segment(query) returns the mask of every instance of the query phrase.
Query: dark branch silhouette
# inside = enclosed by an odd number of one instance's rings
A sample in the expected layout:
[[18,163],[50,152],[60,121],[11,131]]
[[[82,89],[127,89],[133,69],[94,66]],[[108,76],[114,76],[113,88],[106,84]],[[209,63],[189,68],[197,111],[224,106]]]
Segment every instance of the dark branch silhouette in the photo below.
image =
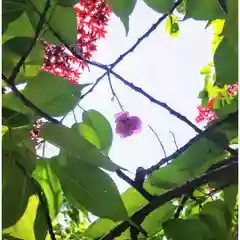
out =
[[[222,176],[237,175],[238,166],[237,161],[237,157],[235,157],[230,161],[224,160],[225,164],[218,168],[210,171],[180,186],[168,191],[163,193],[146,205],[141,209],[134,213],[131,218],[134,222],[140,225],[149,214],[162,205],[170,201],[183,195],[191,193],[195,189],[211,181],[221,178]],[[130,227],[128,222],[124,220],[124,222],[120,224],[103,237],[102,240],[109,240],[119,236]]]
[[30,54],[38,39],[41,31],[45,22],[44,20],[49,8],[50,8],[50,0],[47,0],[43,11],[40,15],[40,18],[38,23],[36,27],[35,34],[34,38],[33,38],[31,43],[29,47],[26,51],[22,56],[21,58],[14,68],[11,75],[8,79],[8,81],[10,84],[14,84],[15,82],[16,77],[20,70],[20,69],[24,63],[24,62],[27,58],[29,54]]
[[28,107],[34,111],[38,114],[43,117],[50,122],[56,124],[62,124],[56,119],[55,119],[46,113],[44,112],[35,105],[22,94],[17,88],[14,84],[10,83],[6,77],[7,76],[2,75],[3,80],[4,80],[15,94],[17,98],[19,98],[24,104],[24,105]]

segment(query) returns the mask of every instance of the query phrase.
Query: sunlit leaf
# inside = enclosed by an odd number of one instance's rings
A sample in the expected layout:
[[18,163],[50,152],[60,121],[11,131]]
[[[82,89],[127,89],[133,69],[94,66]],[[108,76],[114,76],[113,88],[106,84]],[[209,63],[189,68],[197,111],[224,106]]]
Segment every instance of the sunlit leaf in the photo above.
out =
[[[127,210],[129,216],[133,214],[134,212],[138,210],[146,204],[147,204],[147,200],[139,193],[135,189],[131,187],[122,194],[121,197]],[[109,232],[111,230],[118,225],[118,222],[114,222],[110,220],[106,219],[98,219],[90,225],[84,233],[84,236],[91,238],[99,238],[103,236]]]
[[177,17],[173,16],[169,17],[166,18],[166,22],[165,26],[166,30],[170,35],[172,37],[177,37],[179,34],[179,25],[177,21]]
[[100,142],[98,137],[95,131],[89,126],[83,123],[78,123],[80,124],[74,124],[72,128],[73,128],[73,130],[77,132],[83,137],[87,140],[97,148],[100,149]]
[[[18,37],[33,37],[34,35],[34,30],[32,26],[26,13],[27,12],[23,12],[19,18],[9,24],[8,27],[3,36],[2,42],[4,43],[11,38]],[[22,27],[23,25],[24,27],[24,28]]]
[[[39,200],[37,196],[36,195],[32,195],[29,199],[29,200],[27,204],[26,210],[20,220],[13,226],[5,230],[4,229],[4,233],[8,233],[12,236],[18,238],[26,240],[35,240],[34,227],[33,228],[35,219],[36,221],[36,217],[37,209],[39,204]],[[19,203],[19,198],[18,200],[18,205]]]
[[114,171],[120,167],[115,164],[106,156],[102,153],[93,145],[86,140],[75,131],[74,130],[61,125],[51,124],[45,124],[41,130],[41,135],[43,138],[56,146],[61,148],[67,151],[73,155],[79,158],[79,160],[95,166],[104,168],[111,171]]
[[42,72],[34,78],[29,80],[23,92],[24,95],[34,104],[43,111],[48,114],[52,116],[62,116],[74,109],[78,102],[81,95],[81,90],[88,84],[71,84],[65,79],[46,72]]
[[38,181],[46,197],[48,205],[49,212],[52,219],[59,213],[61,205],[63,200],[63,196],[62,192],[61,185],[58,178],[57,177],[51,169],[47,160],[41,159],[40,158],[37,162],[37,166],[33,174],[34,178]]
[[100,149],[104,151],[107,155],[108,153],[112,143],[113,135],[111,126],[107,119],[100,113],[94,110],[89,110],[84,112],[82,118],[83,118],[83,122],[93,128],[100,142]]
[[163,223],[163,228],[166,235],[173,240],[179,240],[179,236],[181,236],[181,239],[188,240],[197,239],[195,240],[208,239],[212,237],[213,237],[208,226],[204,224],[204,223],[197,219],[172,219]]
[[166,203],[155,210],[147,216],[141,225],[143,228],[150,236],[158,232],[162,229],[162,223],[172,217],[176,208],[176,206],[174,206],[170,203]]
[[[34,190],[32,183],[19,166],[16,165],[16,160],[11,152],[4,151],[3,158],[3,166],[2,189],[2,207],[3,211],[2,214],[3,224],[3,228],[7,228],[12,226],[12,225],[16,224],[23,215],[27,207],[29,197],[33,194]],[[21,161],[21,158],[18,158],[17,161]]]
[[[100,169],[80,161],[76,158],[68,158],[63,161],[62,156],[52,159],[50,163],[52,168],[59,178],[65,195],[68,201],[74,205],[77,203],[87,209],[87,210],[100,217],[107,218],[114,220],[114,221],[127,219],[127,212],[124,205],[122,201],[119,193],[115,184],[108,174]],[[70,201],[74,198],[74,202]],[[78,208],[78,205],[74,206]]]
[[165,189],[171,189],[178,186],[186,181],[191,178],[191,176],[188,171],[180,170],[179,169],[175,164],[175,166],[170,164],[169,166],[163,167],[156,171],[150,176],[149,175],[150,182],[153,186]]

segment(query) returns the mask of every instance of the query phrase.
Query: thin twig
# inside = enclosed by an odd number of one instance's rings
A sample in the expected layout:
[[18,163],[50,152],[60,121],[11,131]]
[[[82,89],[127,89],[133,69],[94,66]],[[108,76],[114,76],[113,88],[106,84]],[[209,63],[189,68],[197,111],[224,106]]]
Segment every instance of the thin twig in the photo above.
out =
[[86,112],[86,110],[82,107],[81,106],[78,102],[77,106],[84,112]]
[[169,131],[171,134],[173,138],[173,140],[177,150],[179,149],[178,144],[177,145],[175,134],[171,131]]
[[10,77],[8,78],[8,82],[11,84],[15,84],[15,80],[17,75],[19,72],[21,67],[24,63],[24,62],[27,58],[29,54],[30,54],[38,39],[39,35],[41,31],[45,21],[44,20],[48,10],[50,7],[50,0],[46,0],[46,3],[43,11],[40,15],[40,18],[38,23],[36,27],[35,34],[34,38],[33,38],[31,43],[29,47],[22,56],[21,58],[14,68]]
[[238,115],[238,111],[237,111],[234,113],[230,114],[225,118],[213,125],[212,125],[207,129],[203,131],[202,132],[202,133],[189,140],[187,143],[172,154],[169,156],[160,160],[159,162],[146,170],[146,174],[148,175],[152,173],[154,171],[158,169],[163,165],[169,161],[174,159],[184,152],[194,143],[200,139],[204,137],[208,138],[207,137],[216,129],[216,127],[224,123],[225,122],[227,122],[236,118],[237,120]]
[[78,122],[75,112],[74,108],[72,111],[74,120],[76,124]]
[[165,103],[160,101],[153,97],[145,91],[139,87],[136,86],[132,83],[131,83],[126,80],[121,76],[115,72],[111,70],[109,70],[112,75],[113,75],[123,83],[127,86],[129,87],[136,92],[140,93],[142,95],[148,99],[152,102],[160,106],[179,119],[184,122],[192,128],[198,133],[202,132],[202,130],[195,125],[186,117],[173,109],[170,107]]
[[116,99],[121,110],[124,111],[123,106],[120,101],[113,88],[110,75],[108,71],[107,73],[108,79],[109,80],[109,84],[113,97]]
[[158,135],[154,129],[149,125],[148,126],[152,132],[153,132],[157,139],[163,151],[165,159],[167,156],[167,154],[163,144],[160,139]]

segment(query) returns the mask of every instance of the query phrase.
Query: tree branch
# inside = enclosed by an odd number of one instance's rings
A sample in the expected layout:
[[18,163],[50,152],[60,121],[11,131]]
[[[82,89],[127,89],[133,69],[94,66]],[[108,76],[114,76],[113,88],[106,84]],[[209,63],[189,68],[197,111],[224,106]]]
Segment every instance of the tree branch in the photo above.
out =
[[142,185],[137,183],[139,182],[133,180],[126,175],[119,169],[117,170],[116,171],[117,175],[122,179],[128,183],[130,185],[136,189],[143,197],[149,201],[153,200],[154,198],[154,196],[149,193],[145,190]]
[[[165,14],[159,18],[156,23],[153,24],[151,28],[140,37],[133,46],[124,53],[117,58],[113,63],[109,64],[109,69],[111,70],[127,56],[137,48],[139,44],[151,34],[160,24],[160,23],[164,21],[168,15],[169,14]],[[81,96],[81,100],[82,99],[90,93],[91,93],[101,80],[105,75],[106,77],[107,72],[106,72],[98,78],[94,84],[86,93]],[[169,15],[170,14],[175,10],[177,6],[181,4],[182,0],[180,0],[176,2],[170,11]],[[85,61],[88,63],[93,65],[92,63],[91,61]],[[94,65],[94,66],[98,66],[96,65]]]
[[190,142],[187,143],[172,154],[169,156],[160,160],[156,165],[154,165],[146,170],[146,174],[148,175],[152,173],[154,171],[158,169],[163,165],[169,161],[174,159],[184,152],[194,143],[201,138],[206,137],[206,138],[215,130],[217,126],[219,126],[225,122],[227,122],[231,120],[236,120],[237,122],[238,115],[238,111],[237,111],[234,113],[230,114],[225,118],[211,126],[193,138],[188,141]]
[[46,119],[50,122],[56,124],[61,124],[58,120],[51,117],[51,116],[44,112],[35,105],[22,94],[13,83],[10,83],[6,77],[7,76],[2,75],[3,80],[5,81],[15,94],[24,104],[24,105],[28,107],[34,111],[38,114]]
[[[160,206],[176,198],[180,197],[185,194],[188,194],[202,185],[219,178],[220,177],[233,174],[237,174],[237,169],[238,167],[237,160],[229,163],[228,161],[224,160],[226,164],[217,169],[208,172],[180,186],[168,191],[163,193],[157,197],[151,202],[146,205],[141,209],[134,213],[131,218],[134,222],[140,225],[148,215]],[[109,240],[119,236],[130,227],[128,222],[124,221],[124,222],[120,224],[103,237],[102,240]]]
[[43,11],[40,15],[40,18],[38,23],[36,27],[35,34],[35,35],[29,47],[26,51],[22,56],[21,58],[14,68],[11,75],[8,79],[8,82],[11,84],[15,84],[15,80],[17,75],[19,72],[21,67],[24,63],[24,62],[28,56],[31,52],[37,41],[40,33],[44,24],[44,20],[48,10],[50,7],[50,0],[46,0],[46,3]]

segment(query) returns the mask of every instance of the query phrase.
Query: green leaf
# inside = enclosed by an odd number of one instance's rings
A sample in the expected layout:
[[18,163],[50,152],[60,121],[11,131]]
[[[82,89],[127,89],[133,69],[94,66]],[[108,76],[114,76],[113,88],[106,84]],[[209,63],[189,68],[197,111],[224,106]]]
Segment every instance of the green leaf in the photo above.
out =
[[217,0],[200,0],[202,1],[194,0],[188,0],[186,3],[186,16],[184,17],[190,17],[196,20],[208,20],[223,19],[225,18],[225,14],[222,10]]
[[[174,160],[173,161],[171,165],[175,166],[178,170],[179,172],[184,171],[188,172],[190,176],[195,177],[205,171],[214,163],[225,156],[224,154],[224,150],[221,149],[216,143],[205,138],[201,138],[190,146],[188,149]],[[184,176],[187,177],[187,175]]]
[[151,8],[159,13],[169,13],[174,4],[174,0],[144,0],[145,3]]
[[[50,23],[51,28],[59,35],[63,41],[69,45],[75,45],[77,42],[77,33],[76,16],[75,11],[73,7],[64,7],[57,5],[54,9],[52,14],[47,17],[47,21],[51,22]],[[48,42],[55,44],[62,44],[62,41],[57,38],[52,32],[53,31],[49,30],[43,35],[43,39]]]
[[46,197],[48,203],[48,207],[51,219],[53,220],[58,213],[59,213],[61,205],[63,201],[63,196],[62,192],[61,185],[58,178],[57,177],[51,169],[47,160],[41,159],[37,161],[37,166],[33,174],[33,177],[37,180],[41,187]]
[[[3,163],[2,192],[2,197],[3,195],[2,204],[2,210],[3,210],[2,214],[3,228],[7,228],[17,223],[24,213],[27,207],[29,197],[33,194],[34,190],[32,183],[28,177],[24,173],[16,164],[14,157],[10,152],[4,151],[3,158]],[[21,161],[21,158],[16,161]]]
[[[13,226],[5,230],[4,229],[4,233],[8,233],[12,236],[16,238],[18,238],[26,240],[35,240],[34,227],[34,222],[36,218],[36,214],[39,203],[39,200],[37,196],[36,195],[32,195],[29,199],[26,210],[20,220]],[[18,202],[17,204],[19,204],[19,198],[18,200],[17,198]],[[12,215],[12,210],[11,213]]]
[[30,124],[30,120],[27,116],[23,114],[12,110],[5,107],[2,107],[2,120],[3,124],[4,124],[9,127],[16,127],[28,124]]
[[[46,18],[43,32],[43,36],[41,38],[49,43],[56,44],[63,44],[62,39],[66,45],[75,45],[77,42],[77,33],[76,16],[75,11],[73,7],[65,7],[58,5],[52,4],[51,8],[48,11]],[[39,21],[39,16],[36,12],[31,9],[28,9],[27,13],[30,20],[34,29],[35,29]],[[31,0],[32,3],[39,12],[43,12],[43,10],[45,3],[41,1],[37,0]],[[57,36],[56,35],[60,36],[60,40]]]
[[[231,118],[230,118],[218,127],[217,127],[215,131],[220,133],[226,136],[229,142],[231,141],[238,136],[238,112],[234,112],[236,113],[232,113]],[[219,118],[219,121],[223,119],[224,118]]]
[[172,219],[163,223],[162,226],[166,235],[173,240],[179,240],[179,236],[182,239],[187,240],[191,240],[193,239],[198,240],[207,239],[211,239],[213,236],[209,229],[207,225],[206,225],[198,219],[185,219],[187,220],[179,219]]
[[165,167],[158,170],[147,178],[152,186],[157,187],[161,189],[169,189],[178,185],[205,172],[212,164],[224,158],[226,155],[222,149],[216,144],[216,142],[220,143],[226,147],[232,139],[237,136],[236,128],[235,124],[225,123],[215,128],[215,130],[208,136],[215,140],[209,140],[205,138],[201,138],[190,145],[186,151],[173,160],[170,166]]
[[227,38],[223,38],[216,51],[214,56],[214,60],[216,72],[216,84],[221,85],[219,86],[226,84],[235,84],[238,78],[238,53],[232,48],[228,39]]
[[236,185],[233,185],[227,188],[223,189],[224,197],[224,201],[228,208],[231,214],[233,214],[233,211],[235,206],[237,202],[237,197],[238,189]]
[[[3,36],[2,42],[4,43],[11,38],[18,37],[33,37],[35,32],[32,26],[26,13],[27,12],[23,12],[19,18],[9,24],[8,27]],[[24,27],[24,28],[22,27],[23,25]]]
[[55,0],[57,4],[62,6],[63,7],[69,7],[73,6],[78,3],[79,3],[79,0]]
[[[224,202],[220,200],[217,200],[206,203],[205,205],[204,205],[200,213],[200,219],[202,215],[209,215],[215,218],[216,225],[220,226],[219,227],[219,229],[223,229],[226,233],[228,229],[229,230],[230,230],[231,224],[231,215],[228,208]],[[226,236],[225,239],[227,239]],[[224,234],[223,232],[222,234]]]
[[89,126],[83,123],[78,123],[80,124],[74,124],[72,127],[73,130],[77,132],[83,137],[97,148],[100,149],[100,144],[97,134],[96,136],[96,132]]
[[3,236],[3,240],[25,240],[23,239],[13,237],[8,234],[3,234],[2,238]]
[[169,17],[167,17],[166,20],[165,28],[167,32],[168,32],[171,37],[177,37],[179,34],[179,25],[177,21],[177,17],[173,16]]
[[[34,112],[24,105],[22,101],[17,97],[16,96],[14,92],[8,92],[10,93],[3,94],[2,99],[2,103],[3,107],[5,107],[14,111],[24,114],[28,115],[33,115],[34,113]],[[23,91],[21,91],[19,92],[23,93]]]
[[186,181],[191,178],[191,176],[188,171],[179,170],[179,168],[178,167],[171,164],[169,166],[163,167],[158,170],[153,172],[152,175],[149,176],[150,183],[154,186],[160,188],[167,189],[171,189],[178,186]]
[[115,227],[117,226],[117,223],[114,222],[108,219],[98,219],[90,225],[84,233],[84,237],[85,236],[91,239],[99,239],[109,232],[110,231]]
[[231,99],[218,99],[214,102],[220,103],[219,104],[218,106],[214,105],[214,110],[218,117],[225,117],[231,113],[234,113],[238,108],[238,97],[237,95],[233,97],[231,97]]
[[122,1],[116,0],[105,0],[105,1],[116,16],[118,16],[122,22],[125,28],[126,35],[128,35],[129,29],[129,18],[136,4],[136,0],[120,0]]
[[72,84],[62,77],[58,77],[50,73],[45,72],[41,72],[37,77],[33,79],[29,79],[28,83],[24,89],[23,94],[34,104],[43,111],[48,114],[55,117],[61,116],[65,115],[75,108],[78,102],[81,95],[81,90],[88,84]]
[[6,133],[10,130],[9,129],[7,126],[2,125],[2,138],[5,134]]
[[34,159],[34,160],[31,162],[35,164],[35,156],[36,153],[35,148],[33,142],[30,138],[29,135],[29,131],[31,130],[31,126],[21,126],[23,127],[11,128],[13,129],[10,128],[8,132],[3,136],[3,149],[7,150],[8,151],[15,151],[20,148],[21,151],[24,151],[23,150],[28,152],[28,156],[32,159]]
[[94,110],[89,110],[84,112],[82,117],[83,119],[83,123],[84,123],[88,125],[94,129],[98,138],[100,142],[100,148],[104,153],[108,154],[110,148],[112,143],[113,137],[112,129],[110,124],[106,118],[100,113]]
[[205,74],[209,74],[213,71],[212,70],[209,66],[205,66],[201,69],[200,74],[205,75]]
[[115,164],[106,156],[99,151],[95,146],[91,144],[76,132],[71,129],[61,125],[48,124],[44,124],[41,130],[41,137],[58,147],[67,151],[73,155],[79,158],[79,161],[85,162],[92,165],[106,169],[110,171],[115,171],[120,168],[120,167]]
[[223,32],[225,37],[229,40],[229,43],[233,49],[237,52],[238,52],[238,2],[237,0],[233,0],[229,1],[229,0],[227,2],[227,6],[228,12],[225,23]]
[[227,234],[228,236],[228,232],[220,226],[219,225],[216,218],[213,216],[206,214],[200,214],[199,217],[202,222],[206,224],[209,228],[209,229],[215,237],[214,239],[220,240],[224,240],[228,239]]
[[41,240],[46,239],[46,234],[47,236],[49,226],[48,226],[46,218],[46,208],[47,206],[40,202],[38,206],[36,211],[36,215],[35,220],[33,226],[35,238],[35,240]]
[[202,107],[206,107],[209,101],[208,91],[204,90],[202,90],[199,94],[198,98],[199,97],[202,101],[202,105],[201,103]]
[[21,16],[21,15],[24,11],[26,7],[26,3],[25,0],[16,0],[12,1],[4,0],[2,2],[2,21],[3,19],[2,26],[3,29],[2,32],[3,33],[7,30],[9,23],[13,22],[15,20],[19,17]]
[[[55,173],[57,174],[60,180],[64,194],[68,200],[73,206],[78,207],[77,203],[95,215],[100,217],[107,218],[111,219],[115,221],[121,220],[125,220],[128,218],[126,210],[119,193],[115,184],[108,174],[100,169],[90,165],[82,162],[75,158],[68,158],[63,162],[63,157],[57,157],[52,160],[50,164]],[[75,198],[74,202],[71,202],[72,198]]]
[[[10,76],[13,70],[13,69],[20,60],[21,58],[29,48],[32,43],[32,38],[28,37],[14,37],[16,38],[12,38],[3,44],[3,49],[2,47],[3,53],[3,71],[5,75]],[[42,44],[38,41],[35,45],[22,66],[20,72],[17,77],[17,81],[22,81],[27,77],[32,76],[36,76],[39,72],[43,64],[44,60],[44,49]],[[29,73],[29,69],[31,70]]]
[[141,225],[143,229],[147,232],[149,236],[153,235],[158,232],[162,229],[162,223],[166,221],[172,217],[176,208],[176,206],[174,206],[170,203],[166,203],[155,210],[147,216]]
[[[129,216],[131,215],[142,207],[147,204],[147,200],[137,191],[133,188],[131,187],[122,194],[121,197],[127,210]],[[114,222],[110,220],[106,219],[98,219],[90,225],[84,233],[84,236],[91,238],[97,239],[103,236],[113,229],[115,227],[118,225],[118,222]]]

